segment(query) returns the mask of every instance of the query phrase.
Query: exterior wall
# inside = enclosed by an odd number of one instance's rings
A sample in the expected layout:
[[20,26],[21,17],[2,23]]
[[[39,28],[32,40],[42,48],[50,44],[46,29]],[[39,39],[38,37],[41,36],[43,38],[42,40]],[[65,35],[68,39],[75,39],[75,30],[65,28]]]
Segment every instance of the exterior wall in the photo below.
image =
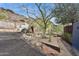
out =
[[15,24],[12,22],[0,21],[0,29],[10,29],[15,27]]
[[[26,28],[30,30],[28,27],[28,25],[26,24],[29,24],[24,22],[18,21],[13,22],[15,21],[0,21],[0,32],[3,31],[1,32],[5,31],[3,32],[8,31],[12,32],[10,31],[14,32],[12,31],[16,32],[20,32],[21,30],[19,29]],[[26,25],[24,27],[22,26],[22,28],[17,27],[21,25],[22,25],[24,24]],[[32,31],[34,29],[32,28],[31,27],[32,30],[30,31],[33,32],[35,31]]]
[[0,32],[18,32],[16,26],[17,24],[18,26],[19,22],[15,22],[5,21],[0,21]]
[[73,33],[72,42],[72,46],[76,48],[78,51],[79,49],[79,22],[75,22],[77,23],[74,23],[73,28]]

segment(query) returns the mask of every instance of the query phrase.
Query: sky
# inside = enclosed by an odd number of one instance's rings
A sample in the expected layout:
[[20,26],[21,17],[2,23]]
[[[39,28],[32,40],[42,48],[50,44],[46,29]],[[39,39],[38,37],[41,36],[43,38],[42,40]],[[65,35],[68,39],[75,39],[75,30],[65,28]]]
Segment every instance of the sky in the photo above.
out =
[[35,7],[32,5],[34,4],[29,4],[17,3],[0,3],[0,8],[3,8],[12,10],[16,13],[22,15],[26,16],[25,15],[27,14],[23,11],[25,10],[22,10],[21,6],[22,8],[22,5],[25,5],[31,8]]
[[[2,7],[3,8],[13,10],[14,12],[25,16],[26,15],[25,11],[21,8],[23,5],[26,6],[31,9],[37,9],[35,5],[36,4],[30,3],[0,3],[0,9]],[[46,6],[46,8],[50,8],[51,6],[51,4],[50,4]],[[36,12],[38,12],[37,10]]]
[[[25,6],[29,8],[30,9],[35,9],[35,13],[37,14],[39,13],[37,13],[38,11],[38,10],[36,6],[34,5],[36,4],[30,3],[0,3],[0,8],[10,9],[11,10],[18,14],[22,15],[27,16],[26,12],[22,9],[22,6]],[[45,8],[47,9],[54,8],[54,5],[52,4],[46,4]],[[55,24],[56,24],[54,19],[56,18],[52,18],[51,21]],[[48,10],[47,11],[49,14]]]

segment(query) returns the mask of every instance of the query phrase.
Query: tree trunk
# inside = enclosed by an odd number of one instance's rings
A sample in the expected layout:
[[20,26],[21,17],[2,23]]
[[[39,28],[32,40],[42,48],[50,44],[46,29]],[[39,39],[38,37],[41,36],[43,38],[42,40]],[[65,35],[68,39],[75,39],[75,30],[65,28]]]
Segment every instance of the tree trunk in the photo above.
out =
[[46,38],[46,30],[47,28],[45,23],[44,22],[43,34],[43,38]]

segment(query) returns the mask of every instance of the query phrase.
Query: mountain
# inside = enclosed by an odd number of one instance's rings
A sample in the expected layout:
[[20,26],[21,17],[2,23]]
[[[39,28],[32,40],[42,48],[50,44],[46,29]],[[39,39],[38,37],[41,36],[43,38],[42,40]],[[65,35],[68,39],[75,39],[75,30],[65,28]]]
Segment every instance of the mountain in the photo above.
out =
[[31,20],[22,15],[20,15],[9,9],[0,8],[0,20],[11,21],[15,21],[13,22],[20,21],[26,21],[28,23],[32,22],[31,21]]

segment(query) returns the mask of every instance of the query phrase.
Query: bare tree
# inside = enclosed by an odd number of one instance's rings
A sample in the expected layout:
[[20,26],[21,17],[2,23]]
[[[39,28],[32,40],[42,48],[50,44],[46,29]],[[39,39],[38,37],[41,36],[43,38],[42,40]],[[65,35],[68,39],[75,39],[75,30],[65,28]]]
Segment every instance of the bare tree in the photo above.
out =
[[[48,22],[49,22],[52,17],[53,19],[53,14],[54,8],[51,6],[54,4],[49,5],[51,4],[43,4],[39,3],[39,4],[36,3],[34,4],[36,8],[34,9],[29,9],[29,8],[25,6],[22,8],[26,9],[24,10],[27,11],[27,16],[31,19],[32,19],[40,26],[43,31],[43,35],[47,34],[46,33],[46,31],[48,27]],[[43,24],[42,26],[41,23],[40,24],[37,20],[36,22],[37,19],[41,20]]]

